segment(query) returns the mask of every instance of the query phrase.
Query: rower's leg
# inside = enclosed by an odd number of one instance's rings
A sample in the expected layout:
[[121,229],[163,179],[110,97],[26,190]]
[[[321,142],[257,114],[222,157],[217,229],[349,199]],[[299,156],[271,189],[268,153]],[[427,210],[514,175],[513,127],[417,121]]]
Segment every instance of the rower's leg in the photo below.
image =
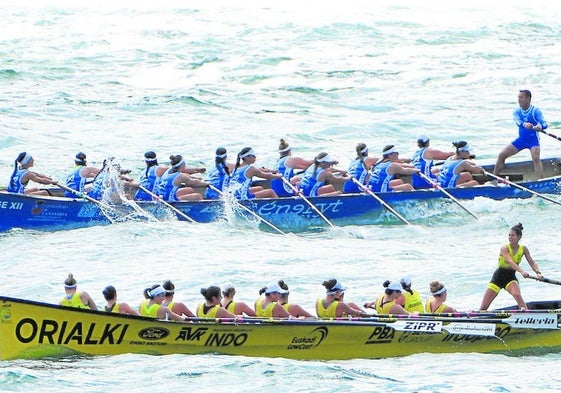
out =
[[500,175],[500,173],[504,167],[505,166],[505,162],[507,158],[514,155],[518,153],[519,151],[514,145],[510,144],[509,144],[499,153],[493,172],[496,175]]
[[540,148],[539,146],[535,146],[530,149],[532,161],[533,161],[535,172],[537,179],[539,179],[543,178],[543,167],[542,163],[540,159]]

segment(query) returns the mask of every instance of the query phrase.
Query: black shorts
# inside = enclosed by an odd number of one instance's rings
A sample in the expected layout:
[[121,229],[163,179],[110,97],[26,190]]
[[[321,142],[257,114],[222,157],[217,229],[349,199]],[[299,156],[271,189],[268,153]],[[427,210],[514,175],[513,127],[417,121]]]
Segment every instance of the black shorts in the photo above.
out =
[[512,269],[506,268],[498,268],[494,273],[491,279],[491,284],[495,285],[501,289],[505,289],[508,284],[513,281],[518,281],[515,275],[516,271]]

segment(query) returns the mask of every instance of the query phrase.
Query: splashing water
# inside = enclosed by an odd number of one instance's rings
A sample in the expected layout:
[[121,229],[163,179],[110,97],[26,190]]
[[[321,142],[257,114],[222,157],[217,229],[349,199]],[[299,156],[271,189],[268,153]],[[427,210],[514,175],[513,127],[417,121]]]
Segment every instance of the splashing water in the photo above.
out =
[[108,158],[106,166],[103,168],[104,174],[102,198],[103,203],[102,208],[103,213],[114,222],[135,221],[158,221],[158,219],[152,214],[143,209],[132,199],[132,195],[127,195],[125,189],[125,185],[130,185],[131,181],[127,178],[119,163],[113,158]]

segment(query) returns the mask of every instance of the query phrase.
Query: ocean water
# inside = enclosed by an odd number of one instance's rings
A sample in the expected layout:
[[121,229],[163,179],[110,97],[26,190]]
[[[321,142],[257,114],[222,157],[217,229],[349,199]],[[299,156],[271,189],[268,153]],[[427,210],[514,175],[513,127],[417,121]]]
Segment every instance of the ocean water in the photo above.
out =
[[[346,167],[358,142],[366,142],[374,156],[388,143],[396,144],[405,158],[413,153],[418,132],[430,134],[433,147],[450,150],[452,140],[465,139],[474,147],[478,162],[492,162],[502,147],[517,135],[511,117],[518,89],[529,88],[555,134],[559,134],[561,67],[561,24],[556,3],[511,1],[451,4],[443,1],[353,1],[342,3],[275,1],[230,2],[170,1],[163,5],[129,1],[92,3],[81,1],[4,2],[0,14],[0,185],[6,184],[19,151],[32,152],[36,170],[63,179],[80,149],[94,166],[112,155],[139,177],[144,150],[156,150],[162,163],[171,154],[183,154],[189,165],[211,165],[216,147],[227,146],[231,160],[243,146],[253,146],[262,166],[273,166],[280,137],[290,142],[294,154],[307,158],[326,150]],[[115,284],[121,301],[137,305],[143,288],[170,278],[177,286],[177,297],[193,309],[201,300],[200,287],[235,282],[239,300],[253,302],[262,286],[282,278],[291,287],[291,300],[311,310],[326,278],[337,277],[347,286],[347,298],[360,304],[381,292],[383,280],[411,274],[414,286],[425,296],[431,279],[443,280],[449,289],[448,304],[462,310],[476,310],[511,226],[521,221],[525,228],[523,239],[546,277],[561,279],[559,232],[560,207],[540,199],[492,201],[483,198],[462,203],[481,218],[475,220],[449,201],[439,206],[415,206],[404,212],[416,225],[352,226],[283,236],[260,229],[256,223],[242,219],[210,224],[192,224],[177,221],[137,222],[51,233],[16,230],[0,234],[1,294],[55,303],[63,296],[63,282],[70,271],[101,306],[103,287]],[[263,391],[273,387],[288,391],[485,392],[557,391],[561,378],[554,373],[561,365],[561,354],[520,357],[475,354],[417,355],[393,359],[333,361],[301,361],[209,355],[157,357],[131,354],[109,357],[0,362],[0,391],[98,392],[134,390],[141,392],[190,390],[203,391]],[[525,300],[560,299],[560,287],[521,279]],[[542,135],[542,157],[560,157],[561,141]],[[514,304],[507,294],[501,293],[492,306],[499,307]],[[513,159],[530,159],[527,151]]]

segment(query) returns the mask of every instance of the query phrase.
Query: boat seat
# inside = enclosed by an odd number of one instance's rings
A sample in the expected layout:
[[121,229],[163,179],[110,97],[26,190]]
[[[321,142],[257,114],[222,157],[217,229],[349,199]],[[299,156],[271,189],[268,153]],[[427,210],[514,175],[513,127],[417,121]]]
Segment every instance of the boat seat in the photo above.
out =
[[[505,172],[499,174],[500,177],[507,178],[507,176],[510,181],[516,182],[523,181],[524,177],[524,173],[503,173]],[[473,178],[482,184],[483,183],[490,181],[496,180],[495,178],[487,175],[481,174],[473,174]]]

